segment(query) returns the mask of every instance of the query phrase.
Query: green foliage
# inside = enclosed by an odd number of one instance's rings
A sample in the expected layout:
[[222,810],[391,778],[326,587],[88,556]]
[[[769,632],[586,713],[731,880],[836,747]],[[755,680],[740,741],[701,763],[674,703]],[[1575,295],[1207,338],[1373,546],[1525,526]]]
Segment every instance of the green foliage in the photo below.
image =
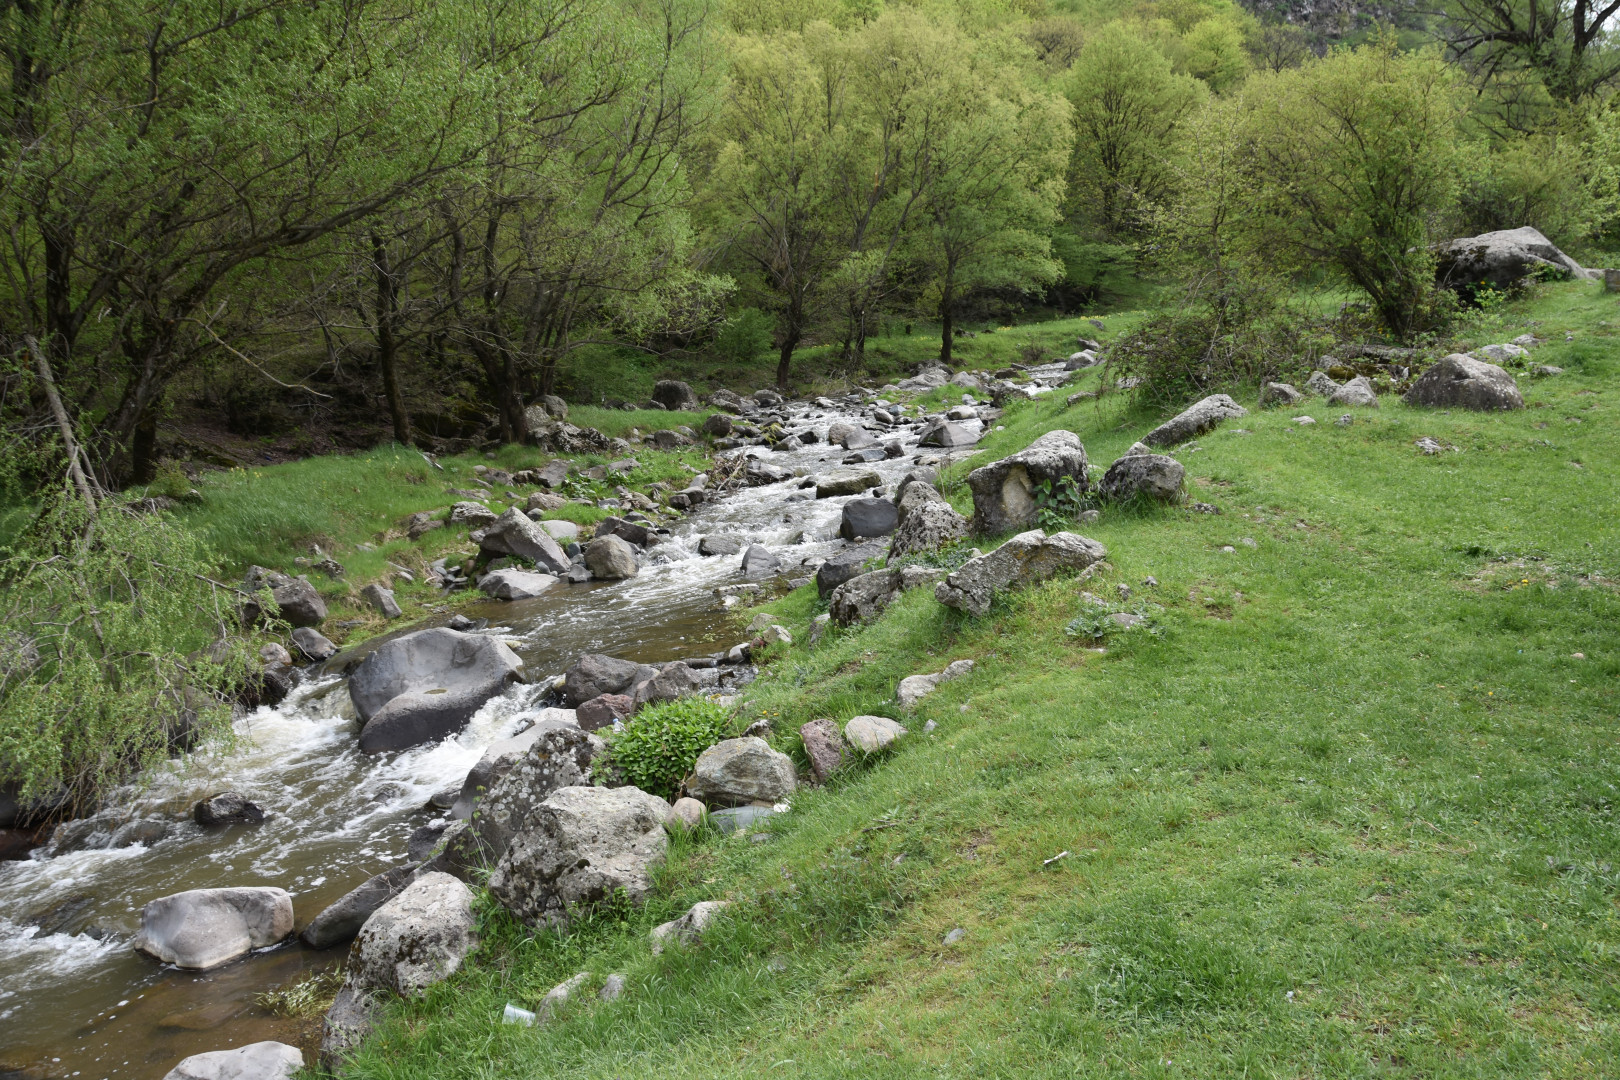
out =
[[715,338],[714,351],[732,363],[749,363],[771,349],[774,320],[769,314],[757,308],[749,307],[739,311],[724,323]]
[[1072,476],[1064,476],[1055,481],[1043,480],[1036,483],[1032,492],[1041,528],[1049,532],[1062,531],[1075,522],[1083,511],[1095,508],[1095,501],[1086,493],[1081,491],[1077,482]]
[[707,697],[691,696],[673,701],[645,706],[609,739],[607,767],[616,771],[629,783],[651,793],[673,800],[701,752],[727,737],[735,718],[730,710]]
[[[1082,595],[1079,613],[1064,626],[1064,632],[1069,637],[1092,641],[1123,632],[1144,633],[1157,636],[1163,632],[1155,615],[1163,609],[1158,605],[1143,602],[1127,605],[1110,603],[1090,594]],[[1116,614],[1136,615],[1141,620],[1128,627],[1110,617]]]
[[316,1016],[326,1011],[331,1005],[343,983],[344,973],[340,966],[306,976],[286,985],[255,995],[254,1002],[273,1015],[288,1018],[303,1018]]

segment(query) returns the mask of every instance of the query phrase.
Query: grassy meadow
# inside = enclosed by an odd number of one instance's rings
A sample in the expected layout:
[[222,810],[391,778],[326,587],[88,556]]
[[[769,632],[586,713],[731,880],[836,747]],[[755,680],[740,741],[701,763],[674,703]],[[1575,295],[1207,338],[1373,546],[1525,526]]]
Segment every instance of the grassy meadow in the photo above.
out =
[[[766,842],[704,834],[675,843],[659,896],[643,910],[607,912],[565,934],[528,935],[485,901],[485,945],[461,973],[417,1002],[401,1002],[347,1072],[358,1077],[1242,1077],[1597,1077],[1619,1069],[1620,844],[1615,821],[1620,655],[1615,482],[1616,301],[1582,283],[1557,287],[1480,325],[1480,344],[1533,329],[1548,340],[1533,356],[1565,374],[1522,382],[1528,409],[1497,415],[1412,410],[1390,397],[1340,427],[1337,407],[1259,410],[1179,449],[1193,497],[1221,510],[1110,511],[1083,529],[1111,551],[1103,572],[1014,594],[983,619],[963,618],[914,591],[873,624],[805,645],[818,604],[810,587],[770,605],[797,638],[750,691],[743,720],[770,717],[778,747],[798,755],[797,726],[820,716],[895,715],[912,730],[896,751],[797,796]],[[1117,394],[1067,408],[1057,394],[1010,410],[979,456],[989,461],[1058,426],[1074,430],[1103,467],[1157,421]],[[579,971],[627,974],[629,990],[610,1004],[586,994],[541,1030],[500,1025],[506,1001],[532,1008],[548,988]],[[735,901],[701,946],[651,956],[645,931],[704,898]],[[964,657],[980,665],[903,716],[892,702],[896,681]],[[1098,640],[1065,631],[1086,608],[1083,591],[1148,621]],[[1412,444],[1423,435],[1456,448],[1425,457]]]

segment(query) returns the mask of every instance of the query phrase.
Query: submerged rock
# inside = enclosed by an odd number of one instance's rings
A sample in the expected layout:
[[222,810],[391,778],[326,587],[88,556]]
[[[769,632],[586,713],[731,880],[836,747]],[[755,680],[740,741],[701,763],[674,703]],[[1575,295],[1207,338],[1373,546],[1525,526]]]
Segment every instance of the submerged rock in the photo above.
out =
[[467,634],[441,627],[403,635],[379,646],[354,669],[349,682],[350,697],[363,724],[359,747],[367,754],[402,749],[439,739],[460,730],[480,707],[518,677],[523,662],[503,642],[488,636]]

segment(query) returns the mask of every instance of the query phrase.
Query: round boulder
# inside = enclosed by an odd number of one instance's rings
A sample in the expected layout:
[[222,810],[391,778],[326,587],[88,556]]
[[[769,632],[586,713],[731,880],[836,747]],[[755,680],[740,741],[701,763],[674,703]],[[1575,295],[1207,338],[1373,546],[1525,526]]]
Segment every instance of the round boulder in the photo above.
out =
[[705,801],[738,804],[754,802],[775,802],[792,793],[796,786],[795,770],[791,758],[774,750],[760,737],[745,737],[721,741],[704,751],[695,763],[693,778],[687,785],[690,795]]
[[460,730],[480,707],[518,677],[523,662],[504,643],[492,637],[463,633],[442,627],[414,632],[386,642],[365,658],[350,675],[350,697],[363,724],[359,745],[366,754],[402,749],[439,739]]
[[635,577],[640,572],[634,548],[626,541],[615,533],[596,537],[584,546],[585,565],[595,577],[610,580],[617,580]]
[[1185,474],[1184,465],[1170,456],[1154,454],[1139,454],[1119,458],[1110,467],[1099,484],[1099,493],[1103,498],[1113,501],[1124,501],[1140,496],[1164,502],[1173,502],[1181,497]]
[[268,887],[247,887],[191,890],[155,899],[143,907],[140,929],[132,943],[137,951],[184,969],[207,970],[226,963],[259,948],[278,943],[292,933],[294,918],[291,896],[283,889]]

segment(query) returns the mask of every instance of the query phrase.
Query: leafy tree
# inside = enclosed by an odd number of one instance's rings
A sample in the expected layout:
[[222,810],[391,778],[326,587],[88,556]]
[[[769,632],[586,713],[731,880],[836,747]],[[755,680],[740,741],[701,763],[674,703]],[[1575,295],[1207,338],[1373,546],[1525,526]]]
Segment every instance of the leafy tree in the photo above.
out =
[[1447,50],[1483,84],[1503,87],[1516,95],[1526,78],[1542,86],[1554,101],[1567,105],[1598,97],[1620,80],[1620,53],[1612,39],[1612,21],[1620,11],[1619,0],[1463,0],[1450,0],[1428,12]]

